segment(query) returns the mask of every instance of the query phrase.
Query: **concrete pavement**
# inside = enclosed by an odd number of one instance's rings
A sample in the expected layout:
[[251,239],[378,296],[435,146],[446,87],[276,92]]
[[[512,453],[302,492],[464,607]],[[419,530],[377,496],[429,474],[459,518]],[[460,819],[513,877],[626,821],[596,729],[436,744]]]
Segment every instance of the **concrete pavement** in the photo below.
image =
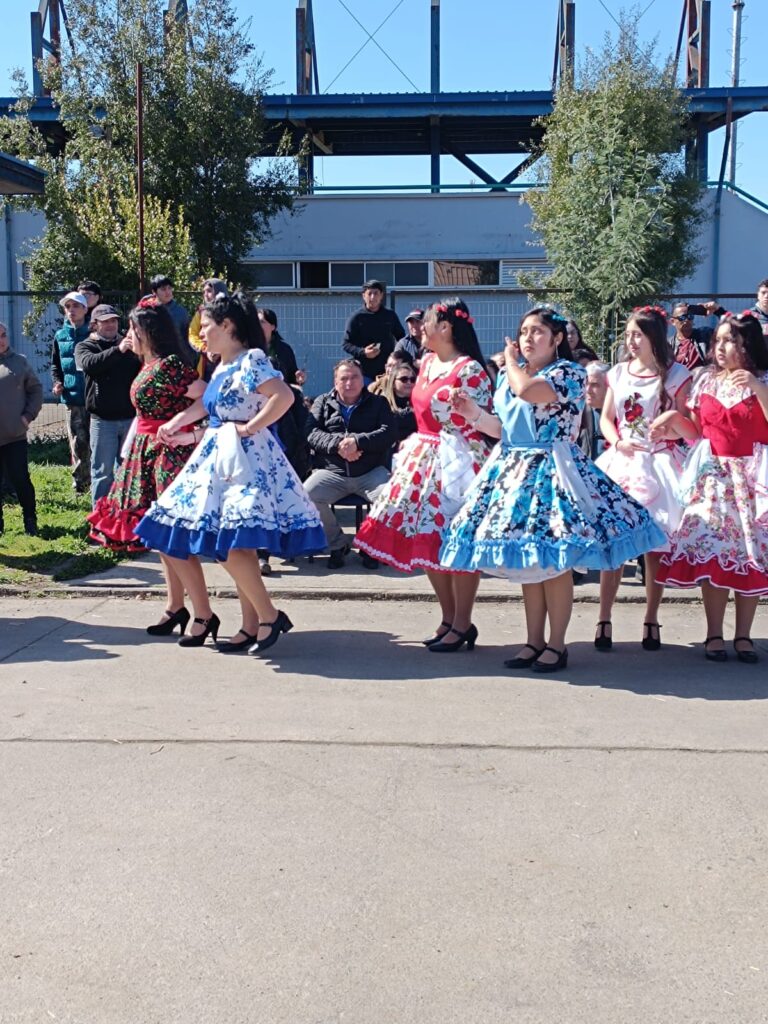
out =
[[[476,608],[481,644],[473,654],[431,655],[416,642],[436,623],[434,607],[423,601],[310,598],[283,601],[296,626],[264,660],[180,648],[171,640],[150,640],[142,630],[161,610],[161,601],[97,596],[53,600],[0,599],[0,994],[0,1022],[23,1022],[353,1024],[476,1022],[749,1022],[766,1020],[768,945],[765,940],[768,797],[768,609],[757,613],[761,665],[712,665],[701,657],[702,613],[696,604],[668,604],[662,612],[664,651],[650,654],[639,648],[641,610],[626,601],[616,607],[614,652],[601,654],[590,643],[596,608],[579,602],[574,613],[568,672],[552,677],[503,670],[500,663],[521,635],[522,609],[515,601],[488,600]],[[235,601],[215,600],[226,631],[238,627]]]

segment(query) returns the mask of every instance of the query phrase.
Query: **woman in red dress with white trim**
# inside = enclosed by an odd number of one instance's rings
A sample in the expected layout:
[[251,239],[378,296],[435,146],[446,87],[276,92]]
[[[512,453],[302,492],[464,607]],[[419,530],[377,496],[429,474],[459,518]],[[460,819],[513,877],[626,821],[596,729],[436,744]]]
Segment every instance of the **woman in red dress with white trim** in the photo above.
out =
[[768,353],[759,322],[750,310],[736,316],[726,315],[718,326],[712,342],[713,365],[698,376],[688,402],[692,421],[702,436],[687,461],[680,486],[685,511],[669,552],[662,559],[657,581],[675,587],[701,586],[707,621],[705,655],[709,661],[727,660],[723,637],[723,623],[730,590],[735,592],[735,631],[734,648],[738,660],[751,664],[758,660],[749,636],[760,596],[768,594]]
[[433,636],[423,642],[434,654],[458,651],[465,643],[471,651],[477,639],[477,628],[470,622],[480,573],[452,572],[440,566],[439,553],[448,525],[460,506],[464,493],[490,452],[491,443],[452,408],[452,399],[458,388],[486,411],[491,407],[491,385],[467,305],[456,297],[430,307],[424,318],[424,344],[431,351],[422,361],[411,400],[417,421],[417,432],[405,440],[394,461],[391,479],[383,488],[356,537],[357,548],[405,573],[424,568],[440,604],[443,620]]

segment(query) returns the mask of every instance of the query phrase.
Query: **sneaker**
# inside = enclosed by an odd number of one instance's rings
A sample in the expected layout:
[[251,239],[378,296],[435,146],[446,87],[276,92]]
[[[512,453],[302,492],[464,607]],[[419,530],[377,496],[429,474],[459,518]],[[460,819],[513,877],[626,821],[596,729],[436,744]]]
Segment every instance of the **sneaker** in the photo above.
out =
[[365,552],[360,552],[360,557],[363,565],[366,569],[375,570],[380,567],[380,562]]
[[345,563],[345,556],[348,552],[349,548],[347,544],[341,548],[331,551],[328,561],[327,566],[330,569],[339,569],[343,567]]

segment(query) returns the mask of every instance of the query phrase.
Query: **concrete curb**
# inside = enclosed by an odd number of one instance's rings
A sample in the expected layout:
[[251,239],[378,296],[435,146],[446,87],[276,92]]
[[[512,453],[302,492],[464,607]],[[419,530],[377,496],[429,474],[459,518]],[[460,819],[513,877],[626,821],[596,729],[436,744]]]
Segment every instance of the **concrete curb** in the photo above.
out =
[[[102,587],[94,586],[73,587],[51,585],[38,587],[0,586],[0,597],[34,599],[120,598],[144,600],[165,598],[165,589],[161,587],[143,587],[111,585]],[[435,596],[430,592],[417,592],[410,590],[373,591],[345,588],[332,589],[304,587],[300,589],[275,587],[270,589],[270,596],[274,601],[301,600],[412,602],[432,602]],[[512,591],[507,595],[481,593],[476,598],[477,604],[522,603],[522,593]],[[664,604],[698,605],[702,602],[697,590],[689,593],[665,595]],[[209,587],[209,594],[214,598],[233,599],[238,596],[234,587],[214,587]],[[646,603],[644,594],[618,595],[615,604],[637,605]],[[580,595],[577,587],[574,594],[574,604],[599,604],[598,596],[591,594]]]

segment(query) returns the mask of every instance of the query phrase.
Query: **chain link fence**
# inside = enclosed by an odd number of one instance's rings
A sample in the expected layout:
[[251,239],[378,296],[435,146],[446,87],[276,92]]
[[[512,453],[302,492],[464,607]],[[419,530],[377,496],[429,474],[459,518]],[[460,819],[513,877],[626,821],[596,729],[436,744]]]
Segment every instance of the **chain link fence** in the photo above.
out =
[[[315,395],[331,388],[333,365],[343,356],[342,341],[346,320],[361,304],[360,289],[335,290],[326,292],[283,292],[265,293],[258,298],[259,305],[274,310],[278,318],[280,333],[294,349],[298,364],[307,374],[305,393]],[[0,292],[0,320],[8,325],[11,345],[29,359],[44,385],[46,404],[35,426],[37,435],[59,435],[64,429],[63,411],[54,401],[51,393],[50,352],[53,335],[63,321],[58,303],[61,293],[32,296],[30,292]],[[489,289],[469,292],[464,296],[471,310],[483,353],[488,357],[503,348],[505,335],[514,335],[523,314],[532,305],[524,290]],[[402,321],[413,308],[423,308],[445,297],[445,289],[437,290],[402,291],[390,290],[387,301]],[[754,292],[726,295],[690,295],[661,296],[658,300],[669,308],[674,301],[703,302],[714,299],[727,309],[740,310],[754,304]],[[122,314],[123,324],[136,299],[135,293],[113,292],[104,294],[104,301],[113,304]],[[44,311],[30,334],[24,330],[33,310],[33,298],[45,302]],[[200,302],[199,295],[176,292],[176,299],[192,313]],[[715,320],[702,318],[701,322],[713,325]],[[558,296],[552,295],[552,302],[556,306]]]

